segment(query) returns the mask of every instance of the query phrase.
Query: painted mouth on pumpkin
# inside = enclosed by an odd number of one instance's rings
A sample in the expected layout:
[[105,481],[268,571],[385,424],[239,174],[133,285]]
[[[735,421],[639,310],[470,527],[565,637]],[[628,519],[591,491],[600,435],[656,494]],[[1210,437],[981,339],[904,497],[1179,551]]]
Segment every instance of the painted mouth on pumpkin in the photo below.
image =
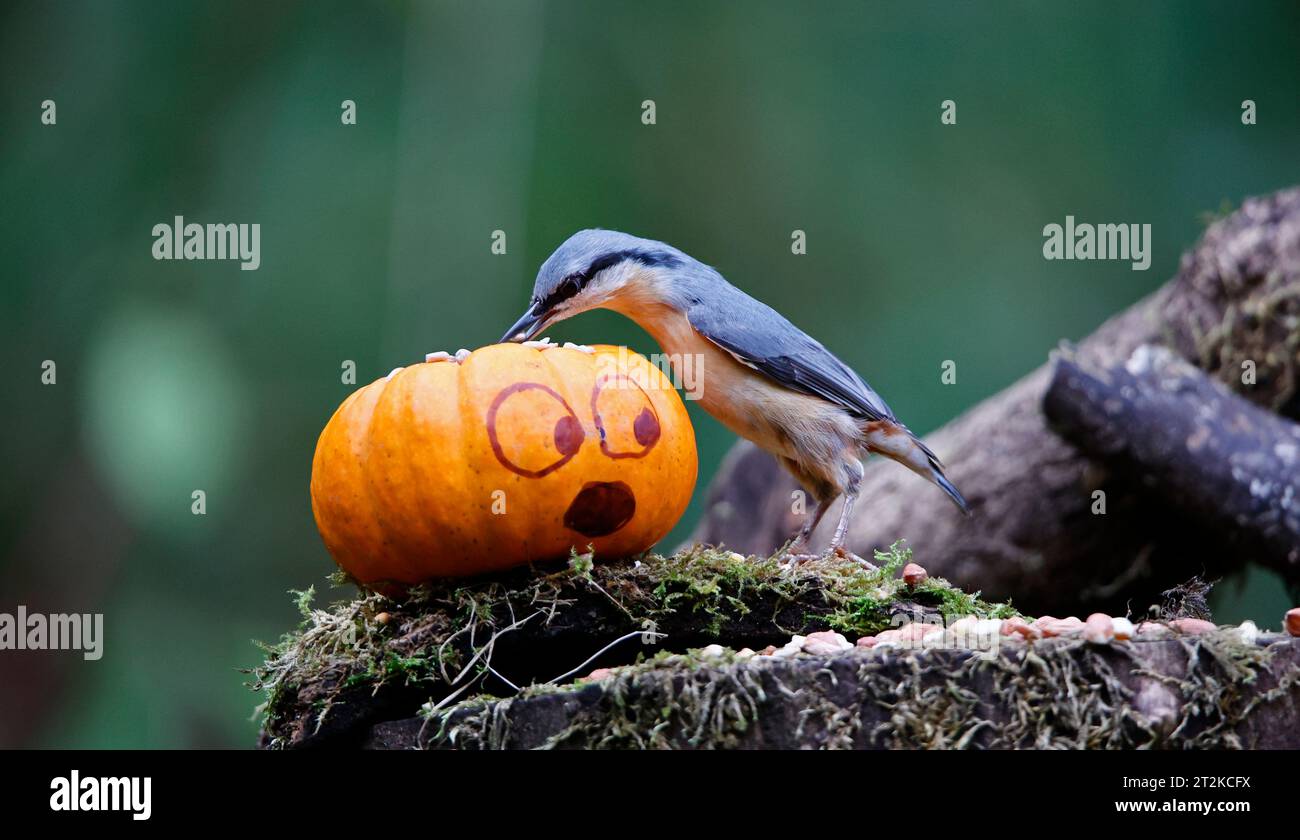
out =
[[614,533],[627,524],[635,514],[636,502],[633,492],[627,484],[619,481],[609,482],[587,482],[564,513],[563,524],[568,528],[589,537],[599,537]]

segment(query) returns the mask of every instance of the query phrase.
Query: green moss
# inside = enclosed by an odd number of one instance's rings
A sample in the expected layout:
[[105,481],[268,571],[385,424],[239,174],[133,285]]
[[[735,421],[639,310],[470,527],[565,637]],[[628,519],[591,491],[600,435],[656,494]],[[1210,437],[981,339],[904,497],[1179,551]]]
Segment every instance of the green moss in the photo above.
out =
[[[390,685],[412,687],[438,699],[435,708],[471,697],[491,669],[497,642],[511,632],[543,635],[566,621],[580,621],[598,607],[614,617],[603,625],[650,631],[668,622],[687,623],[705,636],[721,640],[742,620],[752,635],[756,625],[773,641],[788,639],[790,632],[832,628],[852,637],[874,633],[890,625],[898,610],[954,615],[1002,616],[1015,613],[1007,604],[988,604],[935,579],[910,589],[896,575],[911,558],[911,552],[898,544],[877,555],[874,571],[838,558],[816,559],[791,568],[776,558],[745,557],[726,550],[698,547],[669,556],[650,555],[613,563],[596,563],[590,554],[573,554],[566,565],[554,571],[527,569],[481,579],[427,584],[397,599],[369,592],[323,609],[312,607],[313,589],[292,593],[303,619],[298,629],[267,648],[266,662],[254,671],[252,687],[265,693],[264,728],[273,743],[293,743],[316,732],[348,692],[373,692]],[[597,645],[614,641],[618,632],[606,639],[590,638]],[[304,722],[304,709],[315,709],[313,719]]]
[[[600,683],[561,687],[535,687],[514,698],[463,704],[431,713],[422,746],[441,748],[721,749],[754,746],[815,746],[828,749],[860,747],[949,749],[982,748],[1234,749],[1252,746],[1240,726],[1262,705],[1286,701],[1300,687],[1300,667],[1273,668],[1273,688],[1255,691],[1262,672],[1271,667],[1274,650],[1242,642],[1234,630],[1178,638],[1186,661],[1168,662],[1171,651],[1129,642],[1100,645],[1062,638],[1014,645],[994,658],[928,651],[849,651],[834,660],[704,657],[696,653],[662,655],[619,669]],[[1154,720],[1134,695],[1144,680],[1168,683],[1180,701],[1172,717]],[[560,728],[533,731],[540,717],[523,713],[519,705],[550,697],[560,700],[581,691],[564,709],[547,711],[541,721],[562,721]],[[1164,660],[1160,673],[1148,668]]]
[[992,603],[981,600],[978,592],[972,595],[962,591],[941,578],[930,578],[915,586],[909,586],[897,576],[897,572],[913,559],[911,550],[896,543],[886,551],[877,551],[874,558],[880,570],[875,573],[863,573],[853,586],[847,587],[839,607],[827,620],[831,627],[847,635],[857,636],[872,635],[897,624],[895,618],[899,602],[905,599],[920,606],[923,614],[908,616],[913,620],[933,620],[937,618],[949,621],[965,616],[984,618],[1008,618],[1020,614],[1008,603]]

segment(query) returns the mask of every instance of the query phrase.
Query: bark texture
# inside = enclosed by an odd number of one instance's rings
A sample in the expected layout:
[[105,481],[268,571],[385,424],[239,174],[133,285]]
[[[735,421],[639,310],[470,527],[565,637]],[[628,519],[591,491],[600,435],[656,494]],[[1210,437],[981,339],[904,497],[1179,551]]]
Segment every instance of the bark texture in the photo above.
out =
[[1082,451],[1147,488],[1148,492],[1225,536],[1237,556],[1249,557],[1295,580],[1300,562],[1300,425],[1258,407],[1237,396],[1165,348],[1142,345],[1124,365],[1102,370],[1085,370],[1069,359],[1058,359],[1043,407],[1054,428]]
[[466,704],[432,719],[414,718],[372,726],[364,746],[377,749],[667,748],[671,749],[1126,748],[1201,748],[1294,749],[1300,746],[1300,641],[1283,639],[1265,647],[1240,643],[1233,629],[1201,637],[1101,644],[1062,639],[1004,644],[992,658],[956,650],[854,650],[839,655],[790,658],[757,657],[747,661],[713,664],[682,658],[632,669],[577,688]]

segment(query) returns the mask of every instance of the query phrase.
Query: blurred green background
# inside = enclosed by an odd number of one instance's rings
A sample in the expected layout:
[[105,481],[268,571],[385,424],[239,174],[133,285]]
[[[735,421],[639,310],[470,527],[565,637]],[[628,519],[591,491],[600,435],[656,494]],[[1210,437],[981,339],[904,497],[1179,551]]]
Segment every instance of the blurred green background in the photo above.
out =
[[[865,375],[915,430],[928,431],[1037,366],[1061,339],[1076,339],[1171,276],[1211,210],[1300,181],[1296,4],[1187,2],[1138,3],[524,3],[7,2],[0,13],[3,77],[0,346],[9,376],[0,449],[0,609],[105,612],[105,658],[0,652],[0,746],[251,746],[254,702],[236,669],[260,661],[250,639],[274,639],[297,621],[286,590],[322,583],[333,566],[314,529],[306,487],[316,434],[351,387],[340,383],[340,364],[355,359],[361,384],[434,351],[492,343],[523,309],[537,265],[573,230],[596,225],[669,241],[703,260],[813,333]],[[1149,272],[1117,262],[1044,262],[1041,228],[1070,214],[1083,221],[1151,223],[1155,247]],[[151,258],[152,226],[182,214],[190,221],[260,223],[262,268],[242,272],[234,262],[159,262]],[[1287,601],[1277,580],[1256,574],[1221,591],[1219,616],[1275,624]],[[593,313],[558,326],[553,338],[655,349],[644,334],[614,314]],[[671,541],[688,534],[709,477],[734,438],[695,407],[702,471],[696,502]],[[942,360],[958,362],[958,384],[939,386]],[[940,125],[942,100],[956,100],[958,125]],[[1241,125],[1241,101],[1258,102],[1258,125]],[[807,255],[790,254],[792,230],[807,231]],[[207,492],[207,516],[191,515],[192,490]],[[343,99],[357,102],[357,125],[340,124]],[[57,385],[40,384],[42,361],[57,362]],[[44,99],[57,102],[57,125],[40,124]],[[656,101],[657,125],[641,124],[644,99]],[[505,230],[508,254],[492,255],[490,236]]]

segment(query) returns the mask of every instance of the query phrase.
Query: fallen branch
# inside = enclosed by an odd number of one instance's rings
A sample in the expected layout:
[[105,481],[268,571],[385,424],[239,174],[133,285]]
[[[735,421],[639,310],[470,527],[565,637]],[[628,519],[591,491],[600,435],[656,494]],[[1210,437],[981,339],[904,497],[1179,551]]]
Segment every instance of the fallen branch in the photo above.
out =
[[1225,536],[1236,553],[1276,569],[1291,579],[1300,578],[1300,425],[1260,408],[1235,395],[1167,349],[1146,345],[1139,347],[1124,365],[1102,370],[1085,369],[1068,358],[1059,358],[1044,400],[1044,412],[1057,431],[1088,456],[1114,470]]

